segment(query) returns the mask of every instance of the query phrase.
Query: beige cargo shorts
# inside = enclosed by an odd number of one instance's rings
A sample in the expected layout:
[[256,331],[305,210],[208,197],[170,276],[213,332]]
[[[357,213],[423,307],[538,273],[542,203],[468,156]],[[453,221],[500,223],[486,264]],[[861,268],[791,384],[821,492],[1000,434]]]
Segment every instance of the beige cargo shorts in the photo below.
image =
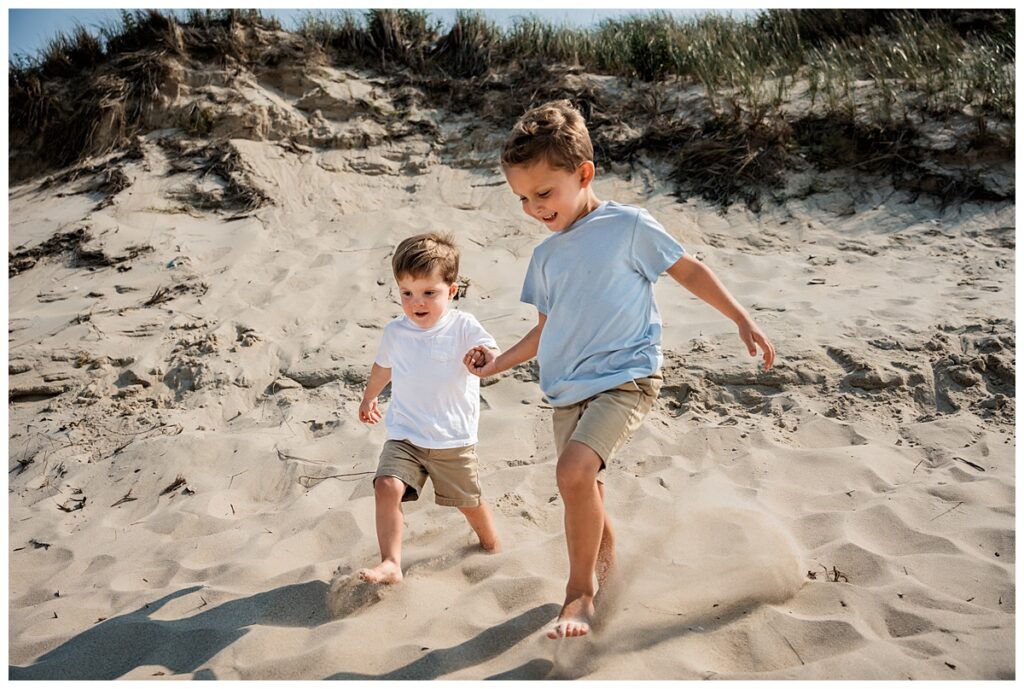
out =
[[403,502],[417,500],[428,477],[433,483],[436,505],[455,507],[475,507],[481,504],[481,490],[478,473],[478,458],[474,446],[445,449],[434,449],[422,448],[404,440],[387,440],[383,446],[374,480],[380,477],[394,477],[406,484],[406,490],[402,498]]
[[650,376],[630,381],[572,405],[553,408],[553,426],[556,451],[560,457],[571,439],[583,443],[595,451],[603,461],[597,477],[598,482],[604,483],[607,465],[614,453],[639,426],[657,398],[664,380],[659,371]]

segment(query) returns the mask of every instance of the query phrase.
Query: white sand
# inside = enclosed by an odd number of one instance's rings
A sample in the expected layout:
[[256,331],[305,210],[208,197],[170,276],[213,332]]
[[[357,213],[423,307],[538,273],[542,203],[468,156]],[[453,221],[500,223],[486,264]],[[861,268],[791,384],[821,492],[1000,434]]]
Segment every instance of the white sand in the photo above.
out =
[[[771,337],[779,354],[775,369],[760,377],[729,322],[665,277],[655,288],[665,323],[665,386],[659,403],[610,468],[607,504],[617,532],[624,590],[603,609],[603,625],[589,638],[551,642],[542,634],[559,609],[567,569],[548,408],[527,368],[482,387],[481,479],[506,547],[498,556],[481,553],[459,512],[434,505],[432,489],[406,508],[405,582],[383,590],[339,582],[333,618],[326,605],[331,578],[377,562],[371,473],[385,432],[356,421],[359,395],[384,323],[399,313],[388,261],[392,247],[407,235],[440,228],[457,234],[470,291],[457,307],[474,313],[505,348],[532,327],[536,313],[517,299],[532,249],[547,232],[523,216],[496,168],[451,167],[421,138],[358,150],[291,150],[272,142],[231,140],[253,180],[275,203],[235,221],[213,211],[188,213],[168,194],[193,178],[167,174],[168,154],[149,140],[142,160],[122,164],[133,184],[97,211],[100,195],[71,195],[85,180],[39,190],[37,181],[10,190],[10,251],[38,245],[54,234],[86,227],[108,257],[149,244],[128,270],[69,268],[64,260],[46,259],[9,280],[11,391],[64,385],[66,392],[43,400],[21,395],[10,405],[10,661],[12,678],[249,678],[938,679],[1012,678],[1014,665],[1013,234],[1014,206],[976,203],[945,210],[884,185],[859,193],[842,174],[824,178],[826,189],[753,214],[737,206],[723,214],[702,202],[677,203],[663,177],[645,170],[628,179],[603,173],[596,185],[599,198],[645,205],[688,250],[707,262]],[[142,306],[161,287],[179,289],[167,303]],[[319,107],[342,107],[348,96],[332,93]],[[161,495],[181,475],[185,484]]]

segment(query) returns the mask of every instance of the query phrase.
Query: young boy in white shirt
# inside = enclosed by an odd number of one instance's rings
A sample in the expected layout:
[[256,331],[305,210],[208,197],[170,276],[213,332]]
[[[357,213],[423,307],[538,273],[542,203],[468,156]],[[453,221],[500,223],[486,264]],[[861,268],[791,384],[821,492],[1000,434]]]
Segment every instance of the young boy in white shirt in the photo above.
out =
[[380,584],[399,583],[403,577],[401,564],[402,502],[417,499],[428,477],[432,480],[436,504],[458,508],[464,514],[484,550],[497,553],[499,545],[491,510],[481,497],[476,449],[479,414],[479,378],[469,374],[462,362],[463,355],[472,348],[481,348],[495,355],[500,354],[493,337],[468,313],[449,309],[458,287],[459,252],[450,234],[427,233],[405,239],[397,247],[391,265],[400,292],[403,314],[386,325],[358,412],[362,423],[377,424],[382,418],[376,398],[390,381],[393,390],[385,418],[387,436],[374,478],[376,527],[381,556],[380,564],[357,573],[363,581]]

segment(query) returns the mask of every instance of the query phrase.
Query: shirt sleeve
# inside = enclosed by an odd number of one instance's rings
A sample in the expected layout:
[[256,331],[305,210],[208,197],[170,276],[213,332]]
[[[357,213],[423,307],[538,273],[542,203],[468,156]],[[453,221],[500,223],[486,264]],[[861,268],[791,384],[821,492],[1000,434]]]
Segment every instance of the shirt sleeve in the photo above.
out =
[[665,230],[646,210],[640,208],[634,227],[631,256],[633,257],[635,269],[649,281],[653,283],[663,273],[684,255],[685,251],[681,244],[670,235]]
[[391,351],[391,328],[385,326],[374,363],[384,368],[392,368]]
[[464,347],[467,351],[474,346],[481,345],[491,348],[497,348],[497,344],[495,340],[483,327],[473,315],[466,313],[464,332]]
[[549,311],[548,296],[546,288],[544,284],[543,275],[537,259],[537,252],[534,251],[526,274],[520,299],[521,301],[535,306],[540,313],[547,315]]

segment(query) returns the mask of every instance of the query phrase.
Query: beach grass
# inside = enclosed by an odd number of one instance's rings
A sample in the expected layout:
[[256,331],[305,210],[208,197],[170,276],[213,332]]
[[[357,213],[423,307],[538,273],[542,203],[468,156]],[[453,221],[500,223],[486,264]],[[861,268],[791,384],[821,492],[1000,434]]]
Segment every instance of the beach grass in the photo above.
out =
[[[294,33],[319,57],[337,66],[368,69],[386,75],[395,85],[412,84],[443,107],[470,110],[504,128],[529,105],[552,98],[569,97],[589,117],[595,112],[608,121],[642,118],[643,136],[618,149],[627,157],[641,149],[684,150],[689,159],[680,163],[676,175],[719,190],[710,197],[723,203],[736,199],[734,179],[772,180],[788,149],[823,130],[814,123],[826,118],[851,135],[847,148],[856,152],[866,140],[882,147],[867,156],[900,156],[887,132],[909,130],[929,119],[954,117],[974,124],[965,146],[1012,147],[1015,87],[1013,10],[767,10],[746,18],[710,13],[683,19],[666,12],[629,15],[582,29],[553,24],[528,14],[501,28],[479,11],[459,11],[448,28],[421,9],[375,9],[364,12],[320,10],[303,15]],[[255,10],[125,11],[95,36],[81,27],[55,37],[36,57],[18,56],[9,69],[9,118],[14,141],[50,166],[61,166],[126,145],[142,128],[146,112],[154,107],[173,58],[191,63],[254,68],[272,61],[269,32],[282,30],[279,23]],[[589,85],[565,86],[563,75],[582,72],[623,78],[628,88],[643,84],[647,97],[632,116]],[[711,120],[667,121],[659,112],[673,92],[696,86],[703,95]],[[182,131],[197,138],[211,133],[212,121],[197,104],[176,119]],[[601,141],[601,120],[593,123],[596,146],[606,153],[616,145]],[[722,172],[719,180],[698,180],[709,168]]]

